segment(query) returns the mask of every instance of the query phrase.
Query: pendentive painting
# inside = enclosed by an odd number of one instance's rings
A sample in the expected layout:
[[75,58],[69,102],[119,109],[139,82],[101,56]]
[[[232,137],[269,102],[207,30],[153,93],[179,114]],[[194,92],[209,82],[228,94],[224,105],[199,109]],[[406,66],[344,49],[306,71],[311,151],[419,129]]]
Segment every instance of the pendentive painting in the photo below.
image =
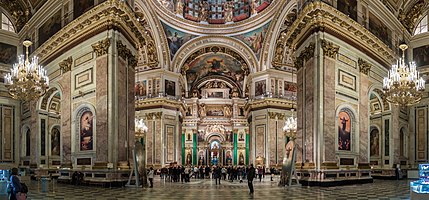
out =
[[141,81],[137,81],[135,85],[135,96],[147,96],[147,81],[145,80]]
[[89,150],[93,150],[93,113],[90,111],[85,111],[82,115],[80,119],[80,150],[83,151]]
[[17,47],[15,46],[3,43],[0,43],[0,63],[9,64],[13,64],[17,62]]
[[357,21],[357,1],[355,0],[338,0],[337,3],[337,9],[351,18],[356,21]]
[[170,96],[174,96],[176,95],[175,92],[176,94],[175,87],[175,82],[170,80],[165,80],[165,93]]
[[93,7],[94,7],[94,0],[74,0],[73,3],[73,19],[75,19],[82,15],[84,13],[89,10]]
[[60,155],[60,130],[56,127],[52,129],[51,138],[51,155],[61,156]]
[[425,46],[424,46],[416,48],[413,49],[413,58],[416,63],[417,68],[418,67],[425,66],[429,65],[429,45]]
[[38,30],[38,38],[39,36],[38,45],[40,46],[51,37],[61,29],[61,18],[62,20],[61,13],[61,9],[60,9],[43,24]]
[[242,41],[251,48],[256,55],[258,57],[259,57],[263,44],[266,33],[268,29],[270,23],[266,23],[265,25],[257,29],[234,37]]
[[259,81],[255,82],[255,96],[259,96],[265,94],[266,92],[266,81],[264,80]]
[[379,130],[376,128],[375,128],[371,130],[370,135],[370,156],[379,156]]
[[170,57],[172,60],[175,54],[181,46],[196,36],[186,33],[183,32],[173,28],[163,23],[162,22],[166,36],[170,52]]
[[292,83],[292,82],[285,81],[284,84],[284,94],[285,96],[289,96],[296,95],[297,91],[297,88],[296,83]]
[[391,48],[392,48],[392,34],[391,30],[387,28],[385,24],[382,22],[376,17],[371,13],[369,13],[369,31],[372,33],[382,41],[388,46]]
[[350,151],[351,149],[351,122],[349,114],[346,112],[342,111],[339,113],[338,122],[338,148],[339,150],[343,150]]

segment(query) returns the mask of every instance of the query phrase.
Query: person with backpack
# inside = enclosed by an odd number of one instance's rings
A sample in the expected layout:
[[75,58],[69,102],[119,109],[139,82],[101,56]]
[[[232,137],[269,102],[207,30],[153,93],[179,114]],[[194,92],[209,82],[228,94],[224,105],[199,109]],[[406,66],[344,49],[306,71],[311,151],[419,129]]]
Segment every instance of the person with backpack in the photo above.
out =
[[26,194],[28,191],[28,189],[26,185],[21,183],[18,177],[18,170],[17,168],[13,168],[12,171],[10,178],[10,182],[11,190],[10,200],[26,199]]

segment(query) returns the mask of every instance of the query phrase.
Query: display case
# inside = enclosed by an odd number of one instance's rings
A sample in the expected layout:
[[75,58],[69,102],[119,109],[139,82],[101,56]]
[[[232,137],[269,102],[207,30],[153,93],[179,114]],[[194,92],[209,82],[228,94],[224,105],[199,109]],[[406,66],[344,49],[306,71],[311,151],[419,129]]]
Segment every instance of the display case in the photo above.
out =
[[411,199],[429,199],[429,164],[419,164],[419,180],[411,182],[410,183],[410,193]]

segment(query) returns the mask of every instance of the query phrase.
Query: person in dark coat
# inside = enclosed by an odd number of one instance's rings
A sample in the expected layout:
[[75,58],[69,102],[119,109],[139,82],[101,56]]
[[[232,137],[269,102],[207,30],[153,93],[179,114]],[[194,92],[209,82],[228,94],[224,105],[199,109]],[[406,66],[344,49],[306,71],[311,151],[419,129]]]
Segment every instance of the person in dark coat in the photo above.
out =
[[21,192],[22,191],[21,184],[21,183],[18,177],[18,170],[17,168],[13,168],[11,174],[10,179],[11,187],[11,191],[10,200],[16,200],[17,198],[17,194]]
[[248,185],[250,191],[249,194],[253,195],[254,191],[253,186],[253,180],[255,177],[255,167],[254,169],[253,165],[252,163],[247,171],[247,175]]

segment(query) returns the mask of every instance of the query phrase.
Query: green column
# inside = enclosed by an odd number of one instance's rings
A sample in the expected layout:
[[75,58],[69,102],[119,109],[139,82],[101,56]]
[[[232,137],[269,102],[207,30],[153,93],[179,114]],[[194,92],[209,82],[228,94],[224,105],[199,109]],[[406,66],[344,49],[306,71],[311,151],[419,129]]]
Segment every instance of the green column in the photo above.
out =
[[250,144],[249,146],[250,139],[250,135],[248,134],[246,134],[246,154],[245,161],[246,163],[244,164],[248,165],[250,164],[249,161],[249,148]]
[[185,154],[185,134],[182,134],[182,165],[185,165],[185,159],[186,161]]
[[237,137],[237,133],[235,133],[233,134],[234,146],[234,150],[233,155],[234,153],[233,165],[237,165],[238,163],[238,157],[237,152],[238,154],[237,147],[237,142],[238,138]]
[[197,134],[193,134],[193,157],[192,161],[193,165],[197,165]]

